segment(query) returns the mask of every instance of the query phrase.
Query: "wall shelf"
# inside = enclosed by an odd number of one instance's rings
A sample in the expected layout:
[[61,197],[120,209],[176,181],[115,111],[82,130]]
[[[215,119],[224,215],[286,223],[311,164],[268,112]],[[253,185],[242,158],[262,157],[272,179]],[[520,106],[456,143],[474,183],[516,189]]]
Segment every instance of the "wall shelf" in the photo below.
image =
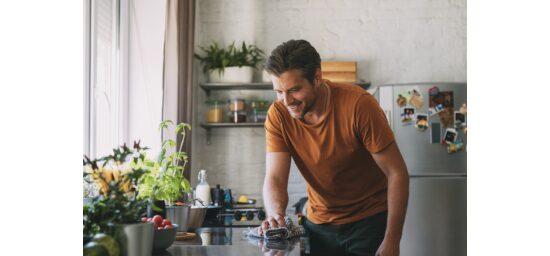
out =
[[272,83],[218,83],[201,83],[200,86],[206,93],[208,97],[210,95],[210,91],[215,90],[271,90],[272,88]]
[[[272,82],[265,83],[261,82],[259,83],[200,83],[199,85],[206,93],[207,97],[211,96],[210,95],[211,91],[216,90],[272,90]],[[210,145],[211,143],[211,129],[216,128],[231,128],[254,127],[262,127],[265,125],[262,123],[200,123],[200,126],[206,130],[207,134],[207,144]],[[356,82],[354,84],[359,86],[365,90],[369,88],[371,84],[370,82]]]
[[205,129],[206,129],[207,135],[207,145],[211,145],[211,129],[216,128],[243,128],[248,127],[248,128],[252,127],[261,128],[265,127],[263,122],[261,123],[200,123],[200,126]]
[[[213,90],[272,90],[272,83],[268,82],[269,83],[200,83],[200,87],[206,92],[207,96],[210,96],[210,92]],[[361,87],[366,90],[370,87],[371,83],[369,82],[356,82],[355,84]]]

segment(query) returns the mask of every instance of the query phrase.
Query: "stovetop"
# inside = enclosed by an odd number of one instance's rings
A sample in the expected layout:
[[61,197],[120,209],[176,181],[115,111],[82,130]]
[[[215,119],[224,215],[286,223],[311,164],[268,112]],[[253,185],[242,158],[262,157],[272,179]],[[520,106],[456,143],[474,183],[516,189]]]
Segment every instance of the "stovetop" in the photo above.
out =
[[202,227],[254,227],[259,226],[264,219],[266,215],[263,207],[240,207],[238,208],[228,208],[214,216],[207,216],[202,225]]

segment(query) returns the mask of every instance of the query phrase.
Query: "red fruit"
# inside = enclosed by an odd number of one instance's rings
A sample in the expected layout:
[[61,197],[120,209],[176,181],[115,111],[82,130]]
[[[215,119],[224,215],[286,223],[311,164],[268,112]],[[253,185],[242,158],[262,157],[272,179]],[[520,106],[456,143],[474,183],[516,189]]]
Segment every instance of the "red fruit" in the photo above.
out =
[[178,206],[184,206],[185,204],[181,202],[176,202],[175,205]]
[[152,218],[147,218],[148,223],[149,222],[152,222]]
[[163,220],[162,216],[158,215],[155,215],[152,219],[153,222],[157,224],[157,226],[162,226],[162,222]]
[[171,221],[168,219],[164,219],[162,222],[162,226],[171,225]]
[[140,220],[143,222],[148,222],[148,218],[146,217],[144,217]]

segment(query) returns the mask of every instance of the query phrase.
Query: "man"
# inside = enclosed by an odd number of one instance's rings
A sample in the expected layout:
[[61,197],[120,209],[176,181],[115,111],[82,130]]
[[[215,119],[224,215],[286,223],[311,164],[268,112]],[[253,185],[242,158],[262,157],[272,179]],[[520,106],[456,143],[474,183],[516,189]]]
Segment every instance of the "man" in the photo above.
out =
[[258,230],[260,234],[268,228],[284,226],[284,217],[288,201],[287,184],[292,157],[307,183],[308,202],[306,219],[304,225],[310,237],[312,255],[375,255],[388,256],[399,255],[399,246],[407,206],[409,179],[405,164],[384,114],[373,96],[356,85],[338,84],[322,79],[319,54],[306,40],[290,40],[274,49],[267,61],[266,70],[270,73],[278,100],[270,107],[265,125],[266,133],[266,176],[264,181],[263,194],[267,217]]

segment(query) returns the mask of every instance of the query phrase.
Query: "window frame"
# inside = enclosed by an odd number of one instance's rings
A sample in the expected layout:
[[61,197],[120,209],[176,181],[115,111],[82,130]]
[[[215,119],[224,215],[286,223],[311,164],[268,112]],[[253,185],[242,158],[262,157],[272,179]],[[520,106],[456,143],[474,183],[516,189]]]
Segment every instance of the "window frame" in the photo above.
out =
[[[113,69],[115,76],[115,80],[120,89],[120,95],[118,104],[119,110],[118,130],[119,136],[123,143],[129,143],[128,137],[129,135],[129,81],[129,45],[128,41],[129,33],[129,0],[112,0],[113,8],[113,37],[114,39],[113,46],[115,53],[112,59]],[[85,42],[84,65],[84,136],[84,147],[83,152],[92,159],[97,158],[97,131],[96,126],[97,114],[94,110],[94,96],[96,92],[94,87],[95,69],[95,55],[96,51],[95,46],[92,42],[95,40],[93,33],[95,27],[93,19],[94,7],[91,0],[85,0],[84,9],[85,26],[84,33]],[[114,148],[119,145],[111,145]]]

